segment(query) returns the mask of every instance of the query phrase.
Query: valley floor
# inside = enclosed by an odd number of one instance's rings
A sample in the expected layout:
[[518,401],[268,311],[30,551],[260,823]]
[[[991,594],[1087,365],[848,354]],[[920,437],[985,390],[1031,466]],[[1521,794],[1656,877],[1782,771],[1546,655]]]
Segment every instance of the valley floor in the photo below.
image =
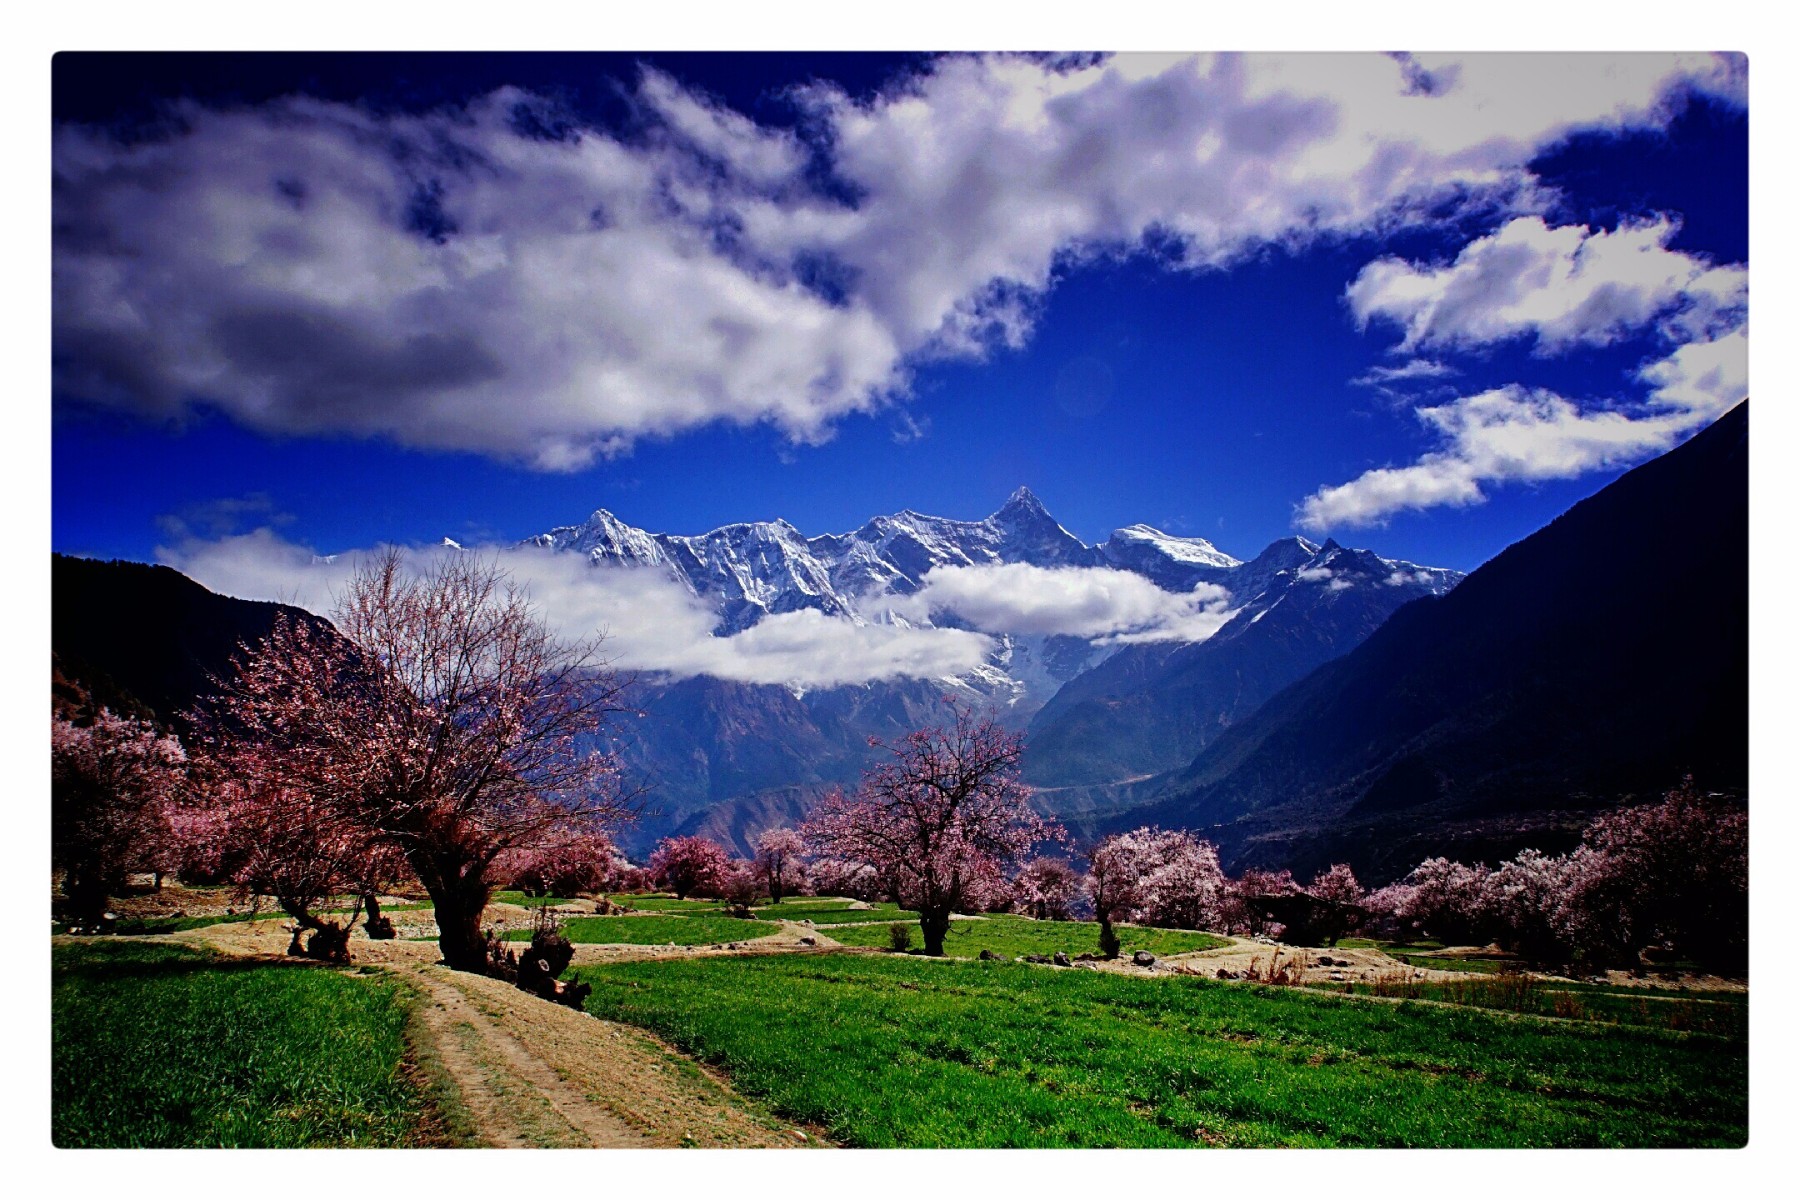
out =
[[[596,986],[585,1014],[527,996],[507,984],[440,968],[429,909],[396,909],[396,941],[353,941],[358,973],[374,968],[410,996],[409,1062],[436,1116],[437,1143],[537,1147],[916,1145],[1738,1145],[1745,1139],[1743,997],[1627,1005],[1610,989],[1532,993],[1542,1016],[1488,976],[1435,968],[1430,952],[1393,957],[1370,943],[1319,952],[1178,931],[1136,931],[1162,954],[1150,964],[1081,962],[1087,971],[972,961],[978,948],[1082,951],[1093,927],[1012,917],[959,919],[952,963],[880,951],[895,913],[806,900],[763,911],[774,920],[726,925],[715,905],[667,900],[643,917],[574,917],[564,927],[578,942],[572,972]],[[153,937],[81,941],[188,946],[242,962],[286,962],[283,920],[230,920]],[[489,924],[528,930],[530,909],[503,902],[489,910]],[[1281,970],[1308,989],[1250,986]],[[731,934],[739,941],[671,944]]]

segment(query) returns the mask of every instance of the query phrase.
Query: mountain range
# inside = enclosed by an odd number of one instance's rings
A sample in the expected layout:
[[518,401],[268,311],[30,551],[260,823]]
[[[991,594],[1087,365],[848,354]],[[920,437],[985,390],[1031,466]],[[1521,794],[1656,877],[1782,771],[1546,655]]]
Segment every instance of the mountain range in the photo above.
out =
[[852,532],[808,537],[786,521],[733,524],[696,536],[649,533],[601,509],[584,521],[528,538],[522,545],[583,556],[595,565],[662,570],[718,612],[717,635],[741,632],[773,614],[809,609],[855,621],[962,624],[955,611],[895,616],[894,600],[918,593],[933,569],[1018,564],[1041,568],[1107,568],[1137,575],[1169,593],[1219,588],[1229,619],[1206,641],[1116,645],[1072,636],[997,630],[989,661],[962,676],[814,689],[740,683],[706,676],[640,679],[643,712],[623,747],[631,771],[647,783],[651,808],[629,839],[636,846],[674,829],[708,834],[739,845],[769,824],[798,820],[828,786],[852,783],[871,760],[870,737],[890,738],[942,715],[946,696],[995,709],[1008,724],[1029,728],[1026,774],[1052,805],[1078,810],[1096,806],[1110,786],[1180,765],[1278,689],[1357,644],[1403,603],[1451,589],[1463,575],[1298,537],[1280,539],[1251,560],[1238,560],[1204,539],[1175,536],[1140,523],[1090,546],[1061,526],[1031,491],[1022,487],[985,520],[957,520],[907,511],[873,518]]
[[1391,879],[1432,854],[1495,861],[1527,845],[1551,852],[1569,847],[1596,809],[1658,796],[1691,774],[1701,790],[1743,795],[1748,788],[1749,602],[1748,401],[1681,446],[1635,469],[1477,569],[1452,591],[1405,605],[1354,650],[1308,674],[1222,734],[1190,763],[1114,798],[1115,810],[1086,824],[1089,835],[1146,823],[1204,830],[1232,866],[1279,865],[1302,871],[1345,860],[1368,879]]
[[[985,705],[1029,737],[1024,771],[1043,809],[1061,817],[1082,844],[1106,832],[1151,823],[1198,830],[1219,844],[1227,867],[1288,866],[1299,872],[1346,860],[1369,882],[1385,881],[1434,853],[1493,860],[1527,846],[1564,849],[1597,809],[1656,794],[1690,773],[1704,790],[1742,793],[1748,786],[1748,403],[1675,450],[1632,471],[1467,576],[1291,536],[1242,561],[1204,541],[1132,525],[1091,546],[1062,528],[1024,488],[983,521],[960,521],[908,512],[874,518],[852,533],[807,537],[783,521],[726,526],[698,536],[652,535],[603,511],[525,542],[549,552],[662,571],[718,613],[716,635],[745,631],[773,614],[811,609],[852,621],[962,624],[958,612],[896,603],[929,587],[934,569],[991,565],[1113,568],[1177,594],[1201,587],[1218,602],[1218,628],[1200,640],[1132,642],[994,629],[990,658],[963,676],[810,688],[647,673],[637,681],[640,717],[616,744],[648,805],[622,840],[635,857],[670,832],[708,834],[745,851],[764,828],[799,822],[828,787],[853,783],[877,751],[869,745],[942,718],[948,701]],[[176,723],[242,640],[263,635],[282,606],[221,598],[168,568],[54,557],[53,644],[59,686]]]

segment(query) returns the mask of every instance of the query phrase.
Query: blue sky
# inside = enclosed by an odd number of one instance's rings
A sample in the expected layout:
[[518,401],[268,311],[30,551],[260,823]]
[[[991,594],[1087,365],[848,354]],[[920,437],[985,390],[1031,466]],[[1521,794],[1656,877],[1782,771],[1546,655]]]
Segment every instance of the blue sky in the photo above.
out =
[[[58,271],[52,477],[54,547],[64,552],[179,561],[183,546],[266,527],[283,541],[326,552],[390,541],[510,542],[604,507],[649,530],[694,533],[729,521],[784,517],[809,533],[844,530],[897,508],[977,518],[1023,483],[1087,541],[1139,520],[1246,556],[1296,530],[1435,565],[1470,569],[1740,399],[1747,246],[1747,138],[1741,60],[1685,59],[1321,60],[1265,71],[1266,63],[1066,62],[880,55],[62,57],[56,61]],[[1347,131],[1384,146],[1386,158],[1340,162]]]

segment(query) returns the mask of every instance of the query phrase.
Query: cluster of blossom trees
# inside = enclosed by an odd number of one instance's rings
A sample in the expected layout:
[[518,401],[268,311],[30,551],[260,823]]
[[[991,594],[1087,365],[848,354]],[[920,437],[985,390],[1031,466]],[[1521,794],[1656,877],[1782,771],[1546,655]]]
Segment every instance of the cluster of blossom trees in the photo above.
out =
[[280,620],[269,637],[240,658],[201,717],[203,774],[219,785],[206,790],[232,837],[285,836],[278,869],[256,880],[300,923],[336,942],[349,925],[321,919],[315,907],[322,888],[362,893],[387,872],[375,864],[401,863],[432,898],[444,962],[456,969],[482,971],[487,957],[480,918],[509,856],[538,851],[628,816],[614,757],[582,746],[620,709],[623,682],[603,669],[595,645],[562,642],[495,561],[471,555],[444,556],[417,573],[393,550],[357,572],[338,601],[332,631],[299,621]]
[[1258,935],[1278,930],[1332,943],[1355,927],[1361,911],[1362,890],[1349,866],[1336,863],[1303,887],[1286,871],[1247,870],[1234,880],[1224,875],[1215,846],[1189,832],[1145,827],[1107,838],[1092,850],[1085,888],[1100,926],[1101,949],[1109,957],[1117,955],[1119,942],[1112,925],[1119,921],[1167,927],[1220,930]]
[[[296,950],[342,959],[350,930],[379,894],[407,876],[431,896],[446,964],[481,971],[487,956],[479,920],[495,886],[513,877],[553,888],[605,884],[623,869],[603,829],[630,816],[613,756],[589,748],[620,707],[625,682],[605,669],[595,645],[560,641],[494,560],[448,555],[415,572],[395,550],[359,570],[341,595],[332,627],[282,618],[264,641],[243,651],[195,720],[196,735],[187,751],[153,728],[103,711],[88,721],[58,717],[53,722],[54,862],[64,870],[67,913],[78,920],[96,918],[129,869],[179,869],[191,878],[227,880],[276,902],[296,923]],[[325,900],[345,894],[361,898],[346,920],[324,914]]]
[[[336,629],[287,620],[242,657],[198,719],[198,739],[190,751],[151,725],[104,711],[54,718],[54,848],[72,921],[95,922],[130,870],[176,871],[270,896],[296,923],[296,950],[338,959],[360,914],[379,924],[378,895],[414,878],[432,898],[446,963],[480,971],[488,959],[480,915],[498,884],[557,896],[649,886],[744,904],[803,891],[892,901],[918,912],[926,954],[941,955],[953,912],[1015,911],[1061,920],[1091,906],[1104,954],[1118,954],[1117,922],[1224,930],[1333,943],[1370,915],[1400,931],[1460,942],[1498,942],[1537,962],[1631,962],[1650,943],[1723,969],[1742,969],[1747,936],[1747,826],[1743,812],[1700,797],[1688,783],[1661,801],[1596,819],[1574,852],[1556,857],[1528,850],[1495,868],[1432,858],[1400,882],[1366,895],[1347,864],[1334,864],[1303,886],[1286,871],[1249,870],[1228,879],[1214,845],[1188,831],[1139,828],[1091,846],[1087,874],[1052,849],[1069,843],[1063,829],[1034,810],[1019,776],[1022,737],[958,707],[946,725],[919,730],[892,744],[855,791],[828,793],[802,828],[765,830],[747,861],[702,836],[665,838],[641,872],[626,862],[604,830],[628,815],[614,757],[580,747],[619,709],[623,684],[594,658],[595,646],[562,644],[494,563],[455,555],[416,575],[392,552],[355,576],[336,611]],[[323,913],[324,902],[339,895],[359,898],[346,921]]]
[[1713,969],[1735,973],[1745,968],[1747,952],[1747,818],[1742,809],[1700,795],[1689,780],[1656,803],[1614,811],[1591,822],[1575,850],[1555,857],[1530,849],[1495,868],[1436,858],[1423,862],[1403,880],[1371,894],[1365,903],[1403,931],[1452,942],[1482,944],[1494,942],[1535,962],[1636,966],[1642,949],[1655,946],[1672,958],[1690,959]]
[[128,872],[170,872],[176,865],[179,830],[170,822],[172,811],[184,785],[188,758],[179,742],[146,722],[119,716],[102,707],[97,713],[52,716],[52,862],[64,871],[65,918],[75,926],[96,926],[105,915],[108,897],[122,892]]
[[572,897],[583,894],[623,889],[633,882],[633,867],[605,831],[588,828],[560,832],[535,845],[513,850],[496,861],[496,876],[506,885],[532,896]]

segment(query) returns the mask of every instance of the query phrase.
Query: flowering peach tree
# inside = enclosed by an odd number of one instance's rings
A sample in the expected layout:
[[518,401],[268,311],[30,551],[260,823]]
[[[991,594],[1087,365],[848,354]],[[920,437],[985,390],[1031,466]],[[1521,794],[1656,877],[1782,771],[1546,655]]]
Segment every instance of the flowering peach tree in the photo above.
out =
[[52,721],[52,858],[64,872],[65,916],[76,925],[93,925],[104,917],[108,897],[122,891],[127,871],[158,868],[157,851],[165,841],[164,811],[185,784],[186,756],[180,742],[148,723],[121,717],[104,708],[85,722],[57,716]]
[[623,682],[603,668],[595,644],[562,642],[495,561],[458,553],[444,556],[416,572],[393,550],[359,569],[339,599],[332,628],[282,619],[267,639],[241,657],[204,714],[208,754],[248,795],[302,797],[325,853],[342,830],[398,851],[433,901],[444,962],[456,969],[482,971],[487,957],[479,919],[496,883],[495,865],[505,854],[629,817],[614,756],[589,748],[621,709]]
[[868,770],[853,796],[834,790],[816,807],[803,831],[808,847],[821,856],[869,866],[876,876],[891,881],[900,902],[918,911],[925,954],[941,957],[952,912],[985,907],[1005,893],[1004,875],[1042,841],[1063,839],[1063,830],[1031,809],[1029,789],[1018,779],[1023,738],[957,707],[950,724],[919,729],[894,744],[872,743],[889,751],[889,757]]
[[805,844],[799,833],[791,828],[777,828],[765,831],[757,838],[755,863],[773,902],[779,903],[801,873]]

